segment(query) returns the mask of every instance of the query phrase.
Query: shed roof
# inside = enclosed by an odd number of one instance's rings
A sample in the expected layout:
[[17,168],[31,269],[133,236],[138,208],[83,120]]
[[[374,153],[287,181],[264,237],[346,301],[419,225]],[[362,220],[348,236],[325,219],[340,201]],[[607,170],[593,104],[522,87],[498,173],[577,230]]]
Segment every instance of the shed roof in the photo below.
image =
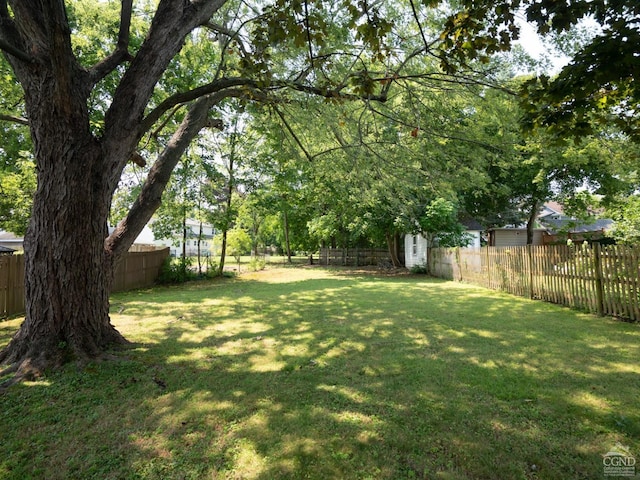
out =
[[592,223],[586,224],[570,220],[566,220],[544,219],[544,223],[555,233],[562,230],[567,230],[572,233],[582,233],[602,231],[606,231],[611,229],[614,222],[610,219],[599,219]]

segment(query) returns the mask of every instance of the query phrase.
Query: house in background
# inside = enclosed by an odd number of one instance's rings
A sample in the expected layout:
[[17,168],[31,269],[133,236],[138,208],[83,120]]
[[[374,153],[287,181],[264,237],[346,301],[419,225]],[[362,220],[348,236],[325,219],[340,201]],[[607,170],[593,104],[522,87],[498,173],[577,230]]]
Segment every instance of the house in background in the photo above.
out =
[[[488,238],[488,245],[497,247],[514,246],[525,246],[527,243],[527,229],[520,227],[505,227],[503,228],[492,228],[487,230]],[[546,232],[546,228],[534,228],[532,245],[543,245]]]
[[[177,257],[182,255],[182,234],[178,235],[174,239],[160,238],[156,238],[151,228],[147,224],[136,239],[133,245],[149,245],[165,247],[169,247],[171,256]],[[186,256],[198,256],[198,240],[200,229],[200,222],[189,218],[186,222],[187,236],[185,248]],[[205,256],[210,255],[213,242],[213,238],[216,232],[213,226],[204,222],[202,225],[202,235],[200,245],[200,255]],[[109,227],[109,232],[113,232],[113,227]]]
[[[198,256],[198,239],[200,235],[200,222],[189,218],[186,222],[187,235],[185,249],[185,253],[187,257]],[[202,234],[200,240],[200,256],[207,256],[211,254],[211,249],[213,245],[213,240],[216,233],[215,228],[210,224],[202,223]],[[170,246],[171,256],[181,256],[183,250],[182,235],[174,240],[168,239],[154,239],[154,244],[158,245],[160,244]]]
[[12,233],[4,231],[0,231],[0,247],[4,247],[13,250],[14,252],[23,250],[23,246],[24,240],[22,237],[17,237]]
[[[172,256],[180,256],[182,253],[182,238],[176,239],[156,239],[150,227],[146,225],[133,243],[142,246],[148,245],[159,246],[163,247],[168,245]],[[196,256],[198,251],[198,238],[200,230],[200,223],[195,220],[187,220],[187,231],[186,256]],[[10,232],[0,231],[0,251],[2,247],[10,249],[14,252],[23,250],[24,238],[17,236]],[[202,234],[200,246],[200,253],[204,256],[210,254],[213,243],[213,238],[216,232],[213,226],[209,224],[203,223],[202,228]],[[109,233],[113,232],[114,227],[109,226]]]
[[[537,218],[537,226],[534,230],[532,245],[565,244],[568,238],[577,243],[587,240],[598,240],[604,238],[608,230],[612,228],[614,222],[609,219],[599,219],[590,223],[584,223],[575,218],[565,214],[561,204],[557,202],[547,202],[543,206]],[[514,246],[523,246],[527,244],[527,232],[524,225],[505,227],[503,228],[493,228],[488,230],[488,245],[497,247]]]
[[598,219],[592,222],[582,222],[575,218],[565,214],[561,205],[556,202],[547,202],[544,206],[538,218],[539,223],[546,228],[546,234],[543,239],[544,244],[552,244],[565,243],[569,238],[574,242],[580,243],[584,241],[596,240],[600,240],[606,237],[607,232],[613,227],[614,221],[610,219]]
[[14,249],[2,246],[0,246],[0,256],[3,255],[13,255],[16,251]]
[[[415,266],[424,266],[427,261],[428,240],[423,236],[418,234],[416,235],[405,235],[404,241],[405,261],[405,267],[409,269]],[[469,238],[469,243],[466,247],[473,248],[479,248],[481,245],[481,235],[484,228],[474,218],[466,218],[459,221],[466,228],[465,232]]]

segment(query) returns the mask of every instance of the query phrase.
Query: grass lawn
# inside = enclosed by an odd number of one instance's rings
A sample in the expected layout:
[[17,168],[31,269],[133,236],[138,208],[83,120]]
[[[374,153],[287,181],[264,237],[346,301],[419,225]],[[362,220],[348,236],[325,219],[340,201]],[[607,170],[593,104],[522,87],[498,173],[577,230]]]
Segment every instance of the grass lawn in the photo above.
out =
[[[5,479],[395,479],[603,479],[603,455],[620,443],[640,461],[640,326],[604,319],[475,287],[414,276],[388,276],[317,268],[271,269],[227,279],[113,295],[111,320],[135,344],[128,350],[115,353],[121,359],[83,366],[71,365],[40,380],[17,385],[0,397],[0,478]],[[20,321],[0,322],[0,345],[6,344]]]

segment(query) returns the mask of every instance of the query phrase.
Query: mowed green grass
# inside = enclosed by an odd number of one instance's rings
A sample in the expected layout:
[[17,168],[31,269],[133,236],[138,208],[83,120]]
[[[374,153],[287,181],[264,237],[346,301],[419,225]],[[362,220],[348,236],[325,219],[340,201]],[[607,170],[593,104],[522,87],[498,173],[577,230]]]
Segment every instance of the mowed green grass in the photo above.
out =
[[[603,478],[602,456],[618,444],[625,446],[640,460],[640,327],[465,285],[413,276],[390,276],[316,268],[269,270],[230,279],[114,295],[112,302],[112,322],[135,344],[129,350],[116,352],[117,360],[80,366],[73,364],[33,382],[19,384],[0,397],[0,479],[97,479],[581,479]],[[20,323],[16,320],[0,323],[0,344],[5,345]]]

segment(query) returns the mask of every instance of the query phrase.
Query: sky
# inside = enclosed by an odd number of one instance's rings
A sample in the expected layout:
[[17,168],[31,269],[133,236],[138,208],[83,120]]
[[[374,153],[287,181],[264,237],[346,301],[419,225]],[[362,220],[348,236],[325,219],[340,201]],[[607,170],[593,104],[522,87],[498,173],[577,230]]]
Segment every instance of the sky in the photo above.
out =
[[570,58],[566,56],[551,56],[553,52],[549,52],[543,43],[540,37],[537,33],[534,26],[522,18],[518,18],[517,22],[520,29],[520,39],[515,43],[522,46],[529,55],[538,60],[542,58],[545,54],[549,55],[552,63],[552,73],[558,73],[565,65],[569,63]]

